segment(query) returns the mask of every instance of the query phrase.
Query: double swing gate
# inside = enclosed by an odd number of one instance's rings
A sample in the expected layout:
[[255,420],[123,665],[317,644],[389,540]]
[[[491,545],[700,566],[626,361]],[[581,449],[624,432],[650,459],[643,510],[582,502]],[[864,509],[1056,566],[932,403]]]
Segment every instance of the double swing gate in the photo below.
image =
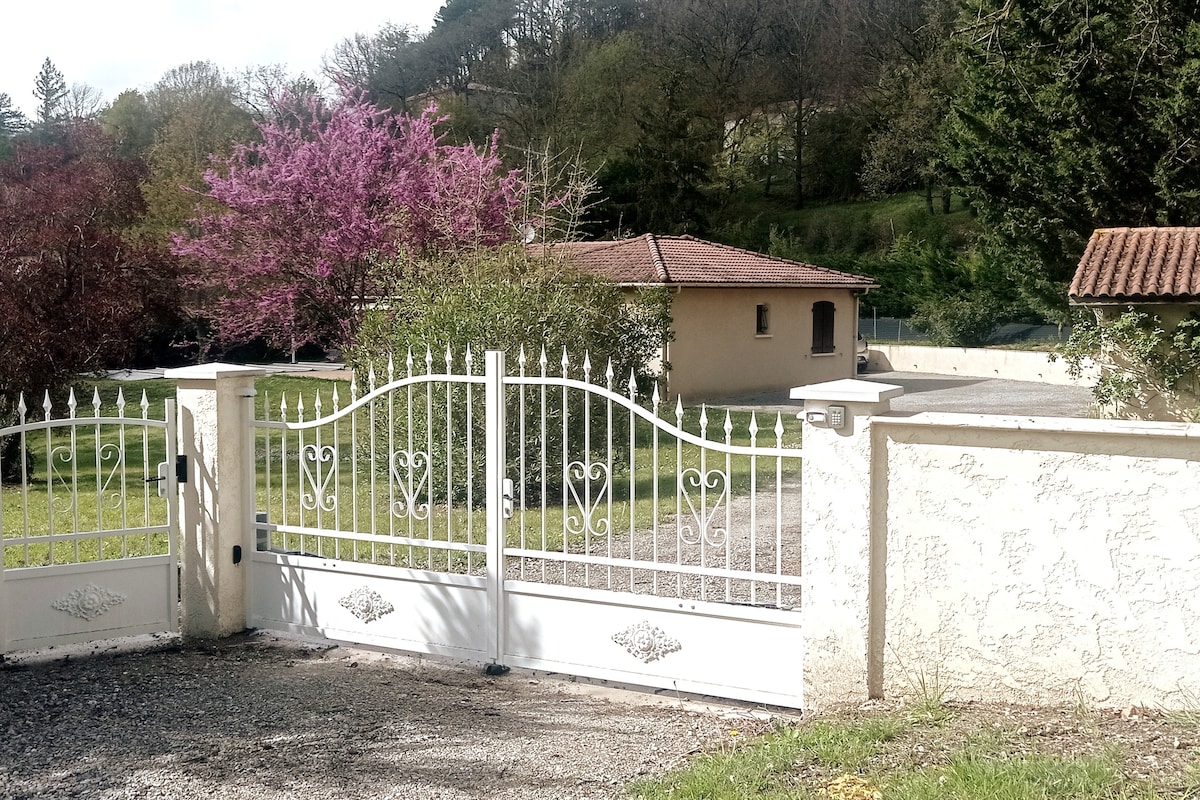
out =
[[639,685],[799,707],[802,703],[800,602],[799,451],[779,414],[763,421],[753,414],[717,417],[662,405],[657,390],[642,398],[632,376],[622,381],[609,366],[596,376],[589,361],[528,362],[523,351],[510,375],[502,352],[488,351],[481,371],[469,352],[460,360],[426,352],[423,359],[388,364],[385,378],[371,370],[365,390],[352,383],[349,396],[267,398],[268,413],[253,423],[257,477],[257,546],[250,558],[250,625],[487,663],[492,670],[526,667]]

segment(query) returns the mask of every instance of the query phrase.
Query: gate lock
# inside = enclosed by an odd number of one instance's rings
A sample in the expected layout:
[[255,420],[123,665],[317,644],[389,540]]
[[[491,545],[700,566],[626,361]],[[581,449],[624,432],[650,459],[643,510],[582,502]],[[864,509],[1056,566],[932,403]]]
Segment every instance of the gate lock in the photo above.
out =
[[[166,497],[166,487],[164,483],[171,474],[172,466],[169,461],[157,464],[157,473],[155,477],[144,478],[145,483],[157,483],[157,493],[159,497]],[[187,455],[177,455],[174,470],[177,483],[187,483],[188,479]]]
[[503,492],[503,513],[504,519],[511,519],[514,512],[514,485],[512,480],[507,478],[503,480],[502,490]]

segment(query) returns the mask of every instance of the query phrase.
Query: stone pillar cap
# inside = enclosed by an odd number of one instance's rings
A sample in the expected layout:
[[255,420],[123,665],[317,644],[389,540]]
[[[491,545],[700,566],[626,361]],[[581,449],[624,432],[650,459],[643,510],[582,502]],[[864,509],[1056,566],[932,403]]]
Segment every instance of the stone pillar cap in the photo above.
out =
[[261,367],[239,365],[218,362],[168,369],[164,371],[164,377],[169,379],[184,380],[213,380],[224,377],[238,376],[251,377],[257,377],[266,375],[266,369]]
[[880,403],[902,395],[905,391],[901,386],[856,379],[843,379],[791,388],[789,398],[796,400],[853,403]]

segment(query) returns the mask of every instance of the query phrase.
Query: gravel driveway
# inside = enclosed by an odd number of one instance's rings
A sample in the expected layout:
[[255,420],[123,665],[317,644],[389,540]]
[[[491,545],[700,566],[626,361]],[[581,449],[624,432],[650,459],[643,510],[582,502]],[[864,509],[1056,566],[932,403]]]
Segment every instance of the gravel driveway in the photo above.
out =
[[250,634],[195,647],[164,636],[155,646],[121,649],[105,644],[33,657],[11,658],[0,666],[0,798],[481,798],[544,799],[625,797],[625,786],[637,777],[666,771],[699,749],[768,727],[769,715],[730,707],[690,705],[676,698],[606,689],[518,671],[493,679],[475,668],[413,657],[342,648],[265,634]]

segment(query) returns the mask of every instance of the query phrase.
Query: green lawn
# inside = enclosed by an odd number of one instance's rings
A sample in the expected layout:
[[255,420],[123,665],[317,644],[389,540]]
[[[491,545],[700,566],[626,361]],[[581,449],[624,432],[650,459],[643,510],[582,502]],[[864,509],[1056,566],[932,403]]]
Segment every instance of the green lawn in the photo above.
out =
[[[339,529],[441,542],[484,544],[482,438],[474,439],[470,469],[465,459],[466,391],[460,387],[450,399],[456,435],[449,494],[443,432],[417,423],[417,441],[408,442],[407,392],[375,404],[352,413],[336,423],[301,432],[259,431],[257,439],[258,507],[270,514],[270,523]],[[4,562],[7,567],[92,560],[166,551],[165,525],[167,508],[149,479],[166,452],[161,433],[132,426],[86,424],[72,428],[30,432],[26,440],[32,467],[27,486],[0,485],[0,523],[5,541]],[[694,470],[694,475],[728,472],[732,494],[745,494],[755,479],[760,490],[775,485],[776,459],[723,456],[658,433],[658,469],[654,469],[654,425],[635,419],[632,449],[629,444],[628,416],[613,408],[616,434],[611,442],[605,436],[608,408],[592,399],[594,426],[588,467],[611,460],[611,480],[579,478],[573,490],[552,478],[562,470],[560,445],[549,448],[546,461],[550,482],[543,505],[540,476],[540,446],[528,428],[525,438],[510,436],[509,472],[517,484],[516,514],[508,527],[509,545],[554,550],[570,549],[589,536],[578,532],[581,505],[617,532],[672,517],[677,511],[677,470]],[[423,548],[341,538],[275,534],[272,547],[357,560],[465,570],[480,556],[441,548]],[[276,374],[256,381],[256,413],[261,418],[312,419],[351,404],[348,382]],[[94,392],[101,398],[100,416],[116,416],[118,392],[125,398],[124,416],[141,418],[143,392],[150,418],[162,419],[164,400],[174,396],[173,381],[158,380],[137,382],[81,381],[76,387],[76,418],[94,417]],[[436,432],[431,474],[424,485],[414,476],[410,499],[389,480],[386,452],[424,450]],[[311,464],[312,481],[303,476],[298,459],[305,445],[337,446],[337,462]],[[751,414],[735,411],[729,415],[732,445],[749,445]],[[759,447],[776,446],[775,417],[757,418]],[[707,439],[725,441],[726,414],[709,411]],[[472,428],[482,419],[483,387],[472,388]],[[683,429],[699,435],[701,409],[686,410]],[[541,398],[536,391],[526,390],[525,401],[531,427]],[[508,399],[510,424],[516,426],[521,404],[515,388]],[[416,417],[425,414],[426,389],[419,387],[412,392]],[[799,446],[799,424],[790,419],[783,446]],[[324,503],[300,502],[315,484],[324,484]],[[445,393],[434,396],[431,418],[444,417]],[[52,398],[54,418],[66,416],[66,396]],[[784,463],[784,480],[795,480],[799,462]],[[584,442],[573,438],[568,458],[579,458]],[[659,412],[674,424],[674,407]],[[118,464],[114,455],[122,445],[127,456]],[[114,528],[137,531],[131,534],[105,534]],[[40,404],[29,420],[44,418]],[[423,507],[415,516],[406,508],[413,505]],[[377,432],[373,456],[369,433]]]

